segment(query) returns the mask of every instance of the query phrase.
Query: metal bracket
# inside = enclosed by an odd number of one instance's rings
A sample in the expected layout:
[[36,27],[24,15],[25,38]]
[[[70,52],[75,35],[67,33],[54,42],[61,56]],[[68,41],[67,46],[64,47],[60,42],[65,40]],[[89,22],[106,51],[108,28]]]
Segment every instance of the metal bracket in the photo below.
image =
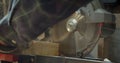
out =
[[94,8],[92,4],[91,3],[89,4],[85,7],[80,8],[79,10],[82,11],[83,15],[84,14],[86,20],[85,23],[102,23],[100,22],[109,23],[115,23],[115,15],[101,8],[95,9]]
[[107,10],[102,9],[98,9],[92,14],[93,15],[88,18],[89,20],[88,22],[88,20],[85,22],[90,23],[92,22],[93,24],[93,22],[98,23],[102,22],[107,23],[115,23],[115,17],[112,13],[105,11]]

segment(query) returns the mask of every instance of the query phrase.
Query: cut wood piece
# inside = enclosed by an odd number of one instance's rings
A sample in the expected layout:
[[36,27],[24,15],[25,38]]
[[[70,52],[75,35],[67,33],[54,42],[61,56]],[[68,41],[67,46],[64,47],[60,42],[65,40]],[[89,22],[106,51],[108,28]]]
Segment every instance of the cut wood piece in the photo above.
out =
[[24,53],[22,54],[31,55],[36,55],[49,56],[58,56],[59,54],[59,44],[58,43],[54,43],[45,41],[33,41],[30,47],[22,52]]

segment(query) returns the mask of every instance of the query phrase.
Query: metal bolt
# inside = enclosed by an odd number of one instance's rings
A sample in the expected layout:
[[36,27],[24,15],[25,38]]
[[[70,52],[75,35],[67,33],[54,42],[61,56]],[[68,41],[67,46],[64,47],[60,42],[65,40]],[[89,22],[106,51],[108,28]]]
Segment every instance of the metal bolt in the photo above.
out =
[[75,30],[77,26],[77,22],[78,23],[76,19],[72,18],[68,20],[66,27],[68,32],[71,32]]

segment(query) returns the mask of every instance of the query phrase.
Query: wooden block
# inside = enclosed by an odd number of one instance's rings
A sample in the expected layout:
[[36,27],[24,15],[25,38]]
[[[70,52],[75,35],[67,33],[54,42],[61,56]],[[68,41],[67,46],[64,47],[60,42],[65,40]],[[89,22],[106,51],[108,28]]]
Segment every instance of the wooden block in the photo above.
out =
[[57,43],[48,42],[44,41],[33,41],[29,49],[23,51],[23,54],[30,55],[36,55],[49,56],[58,56],[59,54],[59,44]]

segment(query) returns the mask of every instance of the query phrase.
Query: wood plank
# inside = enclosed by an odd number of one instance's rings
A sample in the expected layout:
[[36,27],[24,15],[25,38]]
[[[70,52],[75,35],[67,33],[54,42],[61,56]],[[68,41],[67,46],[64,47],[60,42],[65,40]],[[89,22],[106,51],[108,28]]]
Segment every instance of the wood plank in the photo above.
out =
[[23,53],[23,54],[30,55],[37,55],[50,56],[58,56],[59,54],[59,44],[58,43],[54,43],[45,41],[33,41],[29,49],[24,50]]

